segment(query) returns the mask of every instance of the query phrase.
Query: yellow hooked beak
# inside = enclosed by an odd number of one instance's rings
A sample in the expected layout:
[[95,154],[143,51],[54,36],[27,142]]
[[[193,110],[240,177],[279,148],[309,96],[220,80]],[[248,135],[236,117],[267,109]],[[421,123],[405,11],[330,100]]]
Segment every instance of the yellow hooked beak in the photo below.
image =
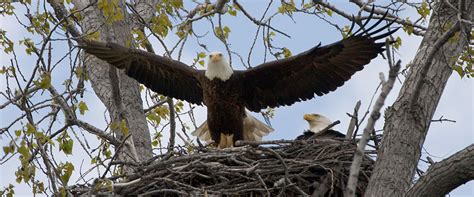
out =
[[210,55],[210,61],[214,63],[218,62],[222,60],[222,54],[213,54],[215,55]]
[[305,114],[303,118],[307,121],[311,121],[314,120],[314,116],[311,114]]

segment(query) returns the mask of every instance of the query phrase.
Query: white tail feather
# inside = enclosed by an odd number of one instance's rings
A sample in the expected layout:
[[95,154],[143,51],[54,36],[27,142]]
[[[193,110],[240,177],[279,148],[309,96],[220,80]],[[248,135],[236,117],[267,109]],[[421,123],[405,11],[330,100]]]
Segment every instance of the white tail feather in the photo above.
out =
[[[253,116],[247,111],[246,112],[246,116],[243,121],[244,132],[243,135],[243,139],[249,141],[261,141],[263,136],[267,135],[273,131],[273,129],[264,123],[260,121]],[[213,142],[207,123],[207,121],[206,121],[200,125],[196,130],[191,133],[194,136],[207,143],[209,143]],[[221,139],[222,141],[222,137],[221,135]]]
[[206,142],[207,143],[211,143],[212,141],[208,126],[207,121],[206,121],[202,123],[196,130],[191,133],[194,137],[195,136],[201,140]]

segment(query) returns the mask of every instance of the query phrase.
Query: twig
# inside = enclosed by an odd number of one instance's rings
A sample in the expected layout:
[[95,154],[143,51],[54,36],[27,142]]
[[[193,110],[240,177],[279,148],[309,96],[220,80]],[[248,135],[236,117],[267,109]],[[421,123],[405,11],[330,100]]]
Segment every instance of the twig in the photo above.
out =
[[145,114],[149,112],[155,108],[162,105],[167,102],[169,101],[166,100],[165,100],[158,102],[151,106],[146,109],[144,109],[144,112]]
[[443,121],[455,123],[457,122],[454,120],[443,118],[443,116],[439,117],[441,118],[435,120],[431,120],[431,122],[438,122],[442,123]]
[[[319,134],[323,134],[324,133],[333,127],[338,124],[340,124],[340,121],[338,120],[334,122],[329,125],[317,133]],[[313,140],[318,138],[319,135],[316,134],[316,135],[311,136],[309,139],[309,140]]]
[[[123,146],[127,141],[128,139],[131,135],[130,134],[126,136],[123,140],[121,144],[117,147],[116,146],[115,153],[111,159],[111,161],[114,161],[116,159],[120,152]],[[104,179],[106,175],[109,171],[111,166],[112,166],[112,162],[109,162],[109,163],[106,168],[106,169],[100,178],[100,179]]]
[[292,38],[289,35],[279,30],[274,28],[268,24],[266,23],[261,22],[258,20],[252,17],[237,1],[238,0],[233,0],[233,2],[242,12],[245,16],[255,24],[259,26],[262,26],[267,27],[272,30],[283,35],[288,38]]

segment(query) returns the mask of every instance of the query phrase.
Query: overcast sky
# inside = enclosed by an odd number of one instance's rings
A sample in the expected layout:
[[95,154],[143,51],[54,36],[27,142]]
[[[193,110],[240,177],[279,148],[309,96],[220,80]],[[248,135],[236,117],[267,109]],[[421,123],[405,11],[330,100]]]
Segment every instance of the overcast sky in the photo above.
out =
[[[341,124],[337,125],[335,129],[342,132],[346,131],[349,120],[346,113],[352,111],[355,104],[358,100],[362,101],[362,111],[366,110],[369,102],[379,82],[378,76],[381,71],[387,75],[388,67],[386,61],[379,56],[336,91],[327,95],[304,102],[300,102],[288,107],[277,108],[271,123],[275,131],[263,139],[269,140],[276,139],[293,139],[307,128],[307,124],[301,117],[306,113],[319,113],[333,120],[340,120]],[[451,77],[444,92],[434,118],[444,117],[450,119],[456,120],[456,123],[432,123],[424,146],[423,159],[428,155],[436,161],[443,159],[474,142],[474,119],[473,112],[474,82],[469,79],[461,79],[455,72]],[[341,36],[333,27],[313,16],[296,14],[293,21],[288,17],[279,15],[272,20],[272,26],[289,34],[291,38],[279,36],[275,39],[274,44],[287,47],[295,54],[306,50],[316,45],[320,42],[324,45],[340,40]],[[237,17],[223,16],[223,23],[228,25],[232,29],[228,40],[233,50],[243,55],[246,60],[256,29],[254,24],[238,13]],[[105,128],[104,115],[104,106],[97,98],[88,84],[88,88],[83,99],[93,111],[79,117],[101,128]],[[18,185],[15,181],[14,172],[19,164],[18,160],[13,159],[0,167],[0,189],[12,182],[16,187],[16,193],[21,196],[30,196],[32,191],[24,185]],[[403,41],[397,57],[405,65],[412,60],[421,41],[421,37],[408,36],[401,30],[394,35],[400,36]],[[0,17],[0,28],[6,31],[9,38],[15,41],[15,46],[18,46],[18,40],[30,35],[19,25],[13,17]],[[195,32],[199,35],[208,34],[203,40],[210,51],[225,51],[225,47],[211,35],[209,23],[204,20],[193,25]],[[245,9],[256,18],[260,18],[261,12],[266,6],[265,1],[241,1]],[[192,38],[187,44],[183,52],[182,62],[191,63],[197,52],[203,51]],[[9,107],[0,111],[0,127],[5,127],[19,112],[13,107]],[[21,67],[26,70],[33,67],[36,58],[32,56],[25,56],[23,48],[17,47]],[[76,154],[68,157],[61,153],[57,157],[73,162],[76,166],[75,173],[69,183],[77,181],[79,167],[84,157]],[[452,192],[450,196],[471,196],[474,192],[474,185],[472,181]],[[263,62],[263,47],[260,39],[251,58],[252,67]],[[65,42],[57,42],[53,45],[58,54],[54,54],[56,61],[65,54],[66,49]],[[398,81],[386,101],[386,107],[392,104],[398,94],[401,83]],[[206,111],[204,107],[197,107],[196,112],[196,120],[199,125],[206,117]],[[53,75],[53,81],[59,83],[66,73],[60,73],[68,70],[59,68]],[[10,57],[2,52],[0,54],[0,66],[9,65]],[[416,10],[407,10],[399,14],[403,18],[410,17],[415,19]],[[350,25],[349,21],[337,17],[329,19],[340,25]],[[355,7],[347,3],[338,3],[348,12],[355,13]],[[243,69],[236,56],[233,56],[233,69]],[[5,79],[2,75],[0,79],[0,91],[5,91]],[[165,40],[167,44],[172,44],[177,41],[176,37],[171,36]],[[5,146],[11,139],[1,136],[1,146]],[[376,129],[381,129],[383,125],[383,119],[376,124]],[[82,152],[77,142],[74,147],[74,152]],[[154,46],[158,53],[164,50],[156,43]],[[22,21],[27,23],[23,15],[19,14]],[[84,166],[88,165],[90,161],[84,160]],[[0,97],[0,103],[4,103],[5,99]],[[23,9],[17,9],[17,13],[21,13]],[[263,119],[259,114],[255,114],[259,119]],[[277,10],[274,5],[270,10]],[[167,132],[162,139],[167,139]],[[91,142],[96,137],[90,136]],[[59,33],[53,36],[60,38]],[[426,164],[420,166],[426,169]]]

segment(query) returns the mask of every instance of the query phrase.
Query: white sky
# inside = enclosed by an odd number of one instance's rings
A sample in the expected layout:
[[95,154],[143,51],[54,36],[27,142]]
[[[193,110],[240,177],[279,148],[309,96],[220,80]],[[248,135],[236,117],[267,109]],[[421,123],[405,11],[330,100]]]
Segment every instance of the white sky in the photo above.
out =
[[[306,113],[318,113],[343,122],[335,128],[345,133],[349,120],[345,112],[352,112],[353,107],[358,100],[362,101],[362,112],[366,109],[372,95],[379,81],[378,76],[379,72],[387,73],[388,67],[385,60],[378,57],[335,92],[305,102],[301,102],[288,107],[281,107],[276,109],[275,118],[270,122],[276,131],[263,139],[292,139],[303,132],[307,127],[306,123],[301,117]],[[448,83],[435,115],[435,119],[441,116],[458,121],[454,123],[445,122],[432,124],[424,146],[425,150],[435,161],[439,161],[474,142],[474,118],[473,113],[474,81],[469,79],[461,79],[457,74],[453,74]],[[272,21],[273,26],[289,34],[291,38],[278,37],[274,43],[279,45],[288,47],[295,54],[311,48],[320,42],[324,45],[341,39],[340,34],[316,17],[298,14],[294,16],[295,23],[285,16],[278,16]],[[245,61],[256,30],[254,24],[238,13],[238,17],[223,17],[223,23],[228,25],[231,29],[229,40],[232,49],[244,55]],[[106,125],[103,120],[105,108],[101,102],[97,99],[89,85],[84,100],[92,111],[79,117],[103,129]],[[14,172],[19,164],[18,160],[13,159],[0,167],[0,189],[10,183],[14,183],[17,196],[31,196],[31,190],[24,184],[18,185],[14,180]],[[408,36],[401,30],[395,34],[401,37],[403,42],[398,55],[404,65],[412,61],[422,37]],[[18,40],[30,35],[20,26],[16,22],[13,17],[0,17],[0,29],[7,31],[7,36],[16,42],[14,46],[18,46]],[[249,13],[260,19],[262,9],[267,5],[262,1],[241,1],[243,5]],[[182,61],[190,63],[197,52],[203,51],[193,39],[185,46]],[[61,152],[58,157],[63,161],[68,160],[74,163],[76,167],[75,173],[69,183],[75,183],[82,159],[88,157],[75,154],[66,158]],[[0,127],[5,127],[17,112],[13,106],[0,111]],[[452,192],[450,196],[471,196],[474,192],[474,185],[472,181]],[[35,58],[24,55],[23,48],[17,48],[21,66],[27,70],[34,64]],[[225,51],[224,46],[214,38],[209,39],[211,31],[203,41],[211,51]],[[263,61],[263,47],[259,40],[252,56],[252,65],[256,66]],[[209,24],[205,21],[194,24],[195,32],[200,35],[206,34],[209,30]],[[394,88],[386,101],[386,106],[392,105],[397,95],[401,84],[397,82]],[[197,124],[205,120],[206,114],[204,107],[199,107],[195,112]],[[0,56],[0,66],[9,65],[9,57],[1,51]],[[410,17],[417,11],[409,10],[401,13],[402,18]],[[349,22],[336,17],[331,21],[344,25],[350,25]],[[243,69],[234,55],[233,63],[234,69]],[[0,90],[5,91],[5,79],[2,75],[0,79]],[[10,139],[5,137],[0,137],[2,146],[6,145]],[[82,153],[79,144],[75,143],[73,152]],[[352,6],[348,7],[346,3],[341,3],[345,10],[350,11],[356,8]],[[166,39],[166,43],[175,43],[176,39],[172,37]],[[384,121],[380,120],[375,129],[381,129]],[[58,49],[65,48],[64,43],[59,43],[55,45]],[[56,59],[64,55],[64,51],[58,50],[58,54]],[[158,51],[163,51],[157,43],[154,48]],[[54,76],[61,76],[61,68]],[[85,159],[84,166],[89,165],[89,160]],[[4,98],[0,98],[0,103],[4,103]],[[166,132],[163,139],[168,139]],[[426,169],[426,164],[421,166]],[[255,115],[261,119],[260,115]],[[422,158],[428,156],[424,154]],[[91,139],[96,137],[87,137]]]

